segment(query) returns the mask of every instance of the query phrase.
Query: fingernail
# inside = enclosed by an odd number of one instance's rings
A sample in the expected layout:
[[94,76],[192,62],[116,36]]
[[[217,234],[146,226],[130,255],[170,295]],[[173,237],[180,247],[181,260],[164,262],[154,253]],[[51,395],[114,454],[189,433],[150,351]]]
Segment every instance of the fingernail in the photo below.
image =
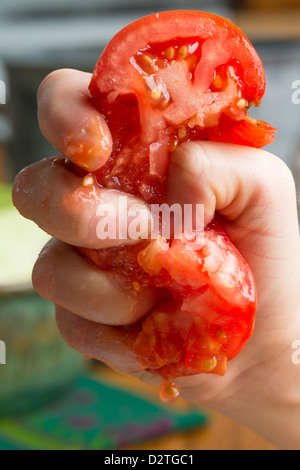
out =
[[100,168],[105,164],[111,153],[112,149],[112,139],[110,131],[103,117],[99,115],[92,119],[86,120],[81,123],[80,127],[75,130],[72,134],[64,138],[64,155],[72,160],[77,165],[91,172],[95,171]]

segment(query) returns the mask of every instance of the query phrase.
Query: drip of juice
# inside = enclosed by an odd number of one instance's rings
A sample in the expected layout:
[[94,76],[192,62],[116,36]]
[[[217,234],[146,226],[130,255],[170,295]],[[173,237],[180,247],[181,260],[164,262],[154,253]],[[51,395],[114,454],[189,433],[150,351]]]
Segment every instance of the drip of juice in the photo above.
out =
[[161,383],[160,390],[160,397],[162,401],[169,404],[173,403],[178,399],[180,395],[180,391],[178,387],[174,382],[169,380],[166,380]]

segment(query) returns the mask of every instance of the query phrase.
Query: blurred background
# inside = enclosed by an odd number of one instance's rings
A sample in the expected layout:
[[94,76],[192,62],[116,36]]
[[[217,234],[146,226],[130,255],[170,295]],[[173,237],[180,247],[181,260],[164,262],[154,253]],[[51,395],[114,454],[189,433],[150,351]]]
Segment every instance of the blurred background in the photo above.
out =
[[[22,219],[11,205],[11,184],[16,173],[28,164],[56,153],[39,132],[36,115],[36,94],[38,86],[48,73],[58,68],[70,67],[91,72],[102,50],[117,31],[130,22],[142,16],[159,11],[182,8],[182,0],[150,0],[52,0],[48,2],[37,0],[11,0],[0,4],[0,180],[0,339],[6,344],[6,358],[0,362],[0,449],[20,448],[128,448],[163,449],[273,449],[272,445],[245,428],[219,415],[192,408],[180,401],[176,406],[168,407],[159,403],[155,392],[128,379],[119,377],[100,364],[88,361],[67,347],[60,338],[56,329],[52,304],[44,301],[31,291],[31,271],[36,256],[49,237],[28,221]],[[300,0],[186,0],[183,8],[207,11],[229,18],[243,30],[255,46],[264,63],[267,79],[266,93],[260,108],[252,110],[252,115],[268,122],[278,129],[276,142],[266,149],[280,156],[290,167],[298,183],[300,168],[300,106],[292,102],[293,83],[300,79]]]

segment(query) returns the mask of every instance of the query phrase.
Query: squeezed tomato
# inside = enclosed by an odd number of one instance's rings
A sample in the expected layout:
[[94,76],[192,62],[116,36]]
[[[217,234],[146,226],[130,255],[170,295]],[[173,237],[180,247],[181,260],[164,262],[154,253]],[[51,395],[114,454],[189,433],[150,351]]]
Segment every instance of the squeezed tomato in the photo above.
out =
[[[249,117],[250,105],[259,106],[265,90],[265,76],[262,63],[255,50],[243,33],[229,21],[215,15],[194,11],[171,11],[148,16],[129,25],[117,34],[107,46],[96,65],[90,85],[91,101],[103,116],[111,134],[113,145],[110,155],[99,159],[98,169],[92,173],[98,184],[104,187],[117,189],[139,196],[150,204],[165,202],[167,172],[171,154],[180,143],[198,140],[220,141],[262,148],[273,141],[275,129],[268,124]],[[146,370],[159,374],[166,380],[162,387],[162,395],[169,401],[179,393],[172,381],[175,377],[201,373],[224,375],[228,362],[241,351],[252,334],[256,307],[255,283],[250,268],[215,219],[200,235],[194,232],[194,238],[164,239],[160,237],[137,246],[94,250],[80,249],[81,253],[102,269],[114,271],[123,288],[139,290],[150,284],[167,292],[166,300],[137,325],[123,327],[125,337],[127,331],[136,332],[130,346],[141,359]],[[72,155],[73,162],[86,170],[93,155],[87,150],[83,156],[81,147],[80,156]]]

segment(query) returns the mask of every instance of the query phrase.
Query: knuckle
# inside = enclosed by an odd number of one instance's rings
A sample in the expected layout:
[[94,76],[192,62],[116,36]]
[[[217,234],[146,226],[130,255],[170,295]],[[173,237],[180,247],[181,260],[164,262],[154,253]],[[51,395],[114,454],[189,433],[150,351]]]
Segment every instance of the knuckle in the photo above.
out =
[[271,160],[273,161],[273,165],[274,171],[275,171],[277,176],[281,178],[281,180],[287,184],[289,184],[293,185],[294,181],[292,173],[290,169],[286,163],[280,158],[279,157],[275,157]]
[[49,92],[56,88],[56,86],[66,75],[69,72],[68,69],[58,69],[51,72],[45,77],[41,83],[38,88],[37,95],[37,99],[39,103],[44,96],[48,96]]
[[283,200],[293,197],[295,192],[295,181],[292,172],[286,163],[280,158],[272,154],[265,152],[265,156],[262,160],[261,167],[260,176],[257,180],[257,186],[263,197],[270,199],[276,195]]
[[37,98],[39,102],[45,93],[45,92],[51,88],[52,88],[53,84],[57,79],[57,75],[58,76],[60,72],[59,70],[55,70],[47,75],[43,80],[39,86],[38,89],[37,94]]

